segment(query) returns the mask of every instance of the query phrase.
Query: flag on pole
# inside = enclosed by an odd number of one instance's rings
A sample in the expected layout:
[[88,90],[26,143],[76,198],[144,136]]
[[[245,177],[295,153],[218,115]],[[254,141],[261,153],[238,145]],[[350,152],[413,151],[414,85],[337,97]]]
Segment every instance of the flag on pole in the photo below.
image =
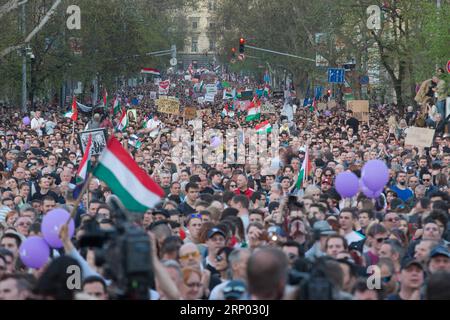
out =
[[141,71],[141,73],[146,74],[150,74],[152,75],[159,76],[161,75],[159,70],[151,68],[142,68]]
[[108,104],[108,93],[106,89],[104,89],[103,100],[103,108],[107,108]]
[[264,95],[265,97],[269,97],[270,91],[270,87],[267,85],[265,85],[264,88]]
[[255,131],[256,129],[257,134],[262,134],[271,133],[272,131],[272,127],[268,120],[267,120],[255,126]]
[[115,97],[113,101],[113,105],[111,110],[111,114],[114,116],[118,113],[120,112],[121,108],[120,102],[120,98],[116,97]]
[[117,131],[119,131],[123,132],[128,126],[128,118],[127,114],[126,109],[123,109],[121,117],[119,121],[119,123],[117,127]]
[[84,154],[78,169],[76,176],[76,180],[77,184],[82,183],[80,182],[86,181],[91,166],[90,162],[92,153],[92,135],[90,134],[88,138],[88,140]]
[[234,111],[232,106],[231,109],[228,103],[224,106],[224,107],[222,111],[222,116],[225,116],[234,117]]
[[296,188],[299,189],[304,185],[304,183],[307,179],[311,172],[312,167],[310,162],[308,149],[306,149],[305,156],[296,184]]
[[95,176],[107,184],[112,191],[121,201],[128,210],[134,212],[144,212],[153,207],[164,197],[165,193],[157,183],[152,180],[144,170],[140,168],[130,155],[126,151],[115,137],[112,136],[109,140],[105,149],[101,155],[93,174]]
[[260,119],[261,113],[261,102],[255,97],[252,101],[249,106],[247,115],[246,120],[248,122]]
[[77,105],[76,96],[74,96],[73,99],[71,110],[71,111],[65,113],[64,116],[65,118],[69,118],[74,121],[77,121],[78,117],[78,112]]

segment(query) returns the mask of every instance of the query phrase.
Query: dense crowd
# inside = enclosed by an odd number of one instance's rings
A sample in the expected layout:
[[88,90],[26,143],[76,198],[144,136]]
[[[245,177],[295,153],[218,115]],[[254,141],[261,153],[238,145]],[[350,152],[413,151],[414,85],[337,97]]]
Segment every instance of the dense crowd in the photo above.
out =
[[[0,132],[2,155],[0,160],[1,182],[0,233],[0,299],[114,299],[111,282],[104,268],[96,264],[96,249],[81,247],[80,241],[87,231],[87,225],[94,223],[104,230],[115,229],[117,220],[108,200],[112,190],[103,182],[93,177],[76,211],[74,236],[70,238],[65,226],[60,233],[64,248],[52,251],[48,264],[39,269],[26,268],[19,256],[19,247],[27,237],[41,234],[42,217],[58,206],[72,212],[80,189],[76,174],[83,155],[78,134],[82,131],[105,128],[109,136],[115,135],[136,162],[165,191],[165,198],[154,208],[140,215],[133,215],[133,224],[148,232],[153,247],[151,260],[155,283],[149,290],[149,299],[217,300],[260,299],[361,299],[376,300],[449,299],[450,279],[449,169],[450,165],[450,139],[445,111],[446,85],[439,73],[420,87],[416,96],[417,106],[371,105],[369,122],[361,122],[342,102],[322,111],[290,97],[260,96],[261,102],[275,105],[276,113],[262,114],[259,120],[247,122],[245,111],[222,99],[223,81],[239,90],[263,88],[251,79],[226,75],[222,77],[206,72],[198,75],[197,84],[183,74],[172,75],[169,95],[179,98],[181,109],[180,116],[158,113],[153,93],[158,91],[158,85],[151,81],[132,87],[122,87],[113,95],[121,99],[122,107],[137,110],[124,131],[116,131],[121,114],[112,112],[112,104],[85,114],[80,111],[77,121],[62,117],[64,112],[49,104],[37,104],[30,114],[22,114],[18,108],[5,106],[1,109]],[[194,122],[181,116],[187,105],[206,111],[200,115],[204,130],[250,128],[266,120],[280,128],[278,155],[271,158],[270,165],[219,162],[212,165],[175,161],[173,131],[183,127],[194,135]],[[371,200],[361,192],[350,199],[343,199],[335,189],[335,177],[348,170],[361,177],[361,168],[368,160],[382,159],[389,168],[390,180],[379,197]],[[412,126],[435,128],[433,143],[428,149],[404,144],[406,136]],[[78,291],[67,288],[68,265],[79,265],[82,270],[82,284]],[[214,102],[197,102],[203,94],[200,82],[218,84],[219,90]],[[296,184],[306,155],[310,156],[311,172],[301,187]],[[323,103],[332,101],[330,96],[320,97]],[[91,160],[91,167],[99,160],[96,154]],[[30,123],[23,120],[28,115]]]

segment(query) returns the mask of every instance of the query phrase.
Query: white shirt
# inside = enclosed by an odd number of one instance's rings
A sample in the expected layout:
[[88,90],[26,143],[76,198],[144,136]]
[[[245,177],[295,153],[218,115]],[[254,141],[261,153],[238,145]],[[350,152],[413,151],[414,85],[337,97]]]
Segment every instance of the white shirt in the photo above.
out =
[[357,232],[353,231],[345,235],[345,239],[347,240],[348,245],[352,244],[354,242],[358,242],[366,238],[361,234]]
[[42,118],[37,119],[34,117],[31,121],[31,129],[36,131],[37,132],[40,137],[42,134],[41,126],[45,123],[45,120]]

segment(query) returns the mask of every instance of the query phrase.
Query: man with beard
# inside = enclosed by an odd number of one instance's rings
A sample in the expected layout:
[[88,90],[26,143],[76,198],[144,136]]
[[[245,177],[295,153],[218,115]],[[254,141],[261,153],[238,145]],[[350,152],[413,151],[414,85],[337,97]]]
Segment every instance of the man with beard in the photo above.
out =
[[413,194],[412,190],[407,187],[406,177],[407,177],[406,173],[404,172],[398,171],[396,177],[396,184],[390,187],[390,190],[394,191],[403,202],[407,202],[410,198],[412,198],[414,194]]

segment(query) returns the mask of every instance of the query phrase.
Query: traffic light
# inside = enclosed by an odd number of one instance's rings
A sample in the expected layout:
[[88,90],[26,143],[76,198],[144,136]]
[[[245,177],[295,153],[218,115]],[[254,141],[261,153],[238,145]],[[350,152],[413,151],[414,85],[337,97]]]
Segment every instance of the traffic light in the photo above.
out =
[[245,40],[244,38],[240,38],[239,43],[239,52],[243,54],[244,52],[245,54]]

